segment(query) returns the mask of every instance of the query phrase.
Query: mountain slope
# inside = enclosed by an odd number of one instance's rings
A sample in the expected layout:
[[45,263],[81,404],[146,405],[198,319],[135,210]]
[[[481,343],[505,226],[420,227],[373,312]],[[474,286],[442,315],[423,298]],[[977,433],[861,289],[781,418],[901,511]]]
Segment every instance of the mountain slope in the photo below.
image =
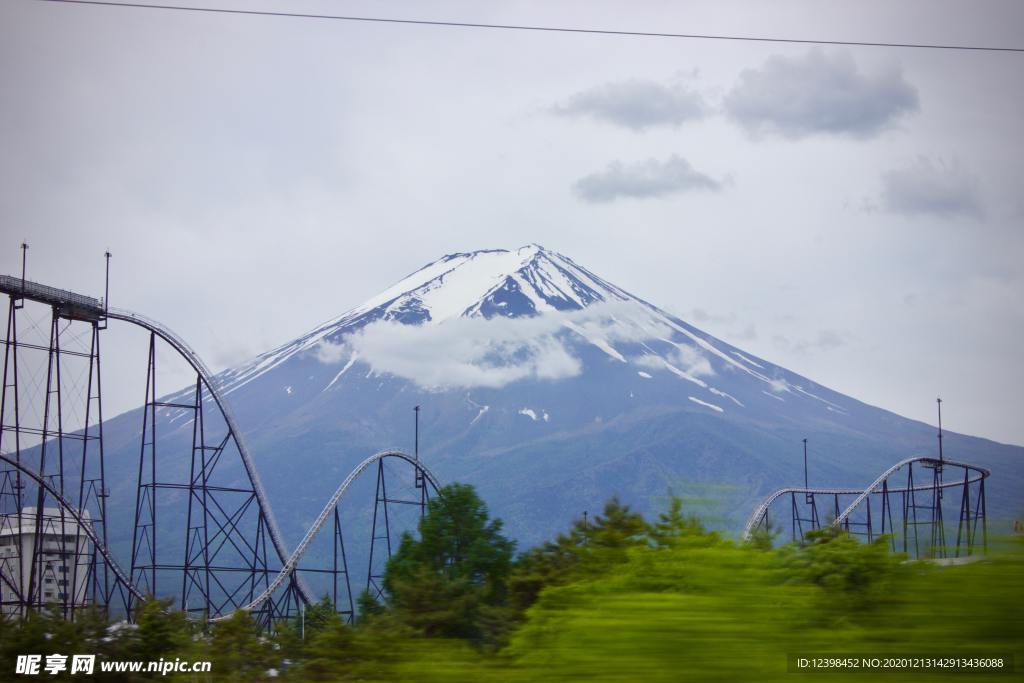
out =
[[[724,528],[739,528],[759,495],[802,479],[800,440],[808,436],[812,447],[811,482],[824,485],[864,485],[886,466],[909,455],[935,452],[935,429],[852,399],[717,339],[600,278],[566,257],[534,245],[515,250],[490,250],[449,255],[418,270],[369,301],[298,338],[217,376],[240,420],[286,534],[294,540],[350,468],[371,452],[394,446],[412,450],[412,406],[422,405],[421,455],[443,480],[475,483],[514,536],[527,544],[546,538],[615,494],[646,511],[660,508],[668,491],[685,495]],[[989,489],[990,515],[1021,514],[1024,479],[1024,449],[950,433],[945,442],[948,455],[992,467],[996,474]],[[106,434],[115,458],[137,458],[138,417],[130,414],[110,421]],[[191,428],[168,411],[165,417],[183,441],[191,436]]]

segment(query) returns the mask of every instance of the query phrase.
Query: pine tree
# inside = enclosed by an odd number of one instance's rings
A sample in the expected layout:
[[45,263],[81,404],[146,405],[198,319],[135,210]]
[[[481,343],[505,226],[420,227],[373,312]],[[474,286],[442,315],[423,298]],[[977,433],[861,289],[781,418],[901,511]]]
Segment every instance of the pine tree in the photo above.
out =
[[397,552],[388,563],[383,584],[389,595],[388,604],[404,622],[423,634],[456,637],[480,643],[495,638],[495,625],[506,620],[494,616],[505,603],[507,578],[510,570],[514,543],[501,534],[501,520],[489,518],[486,506],[470,485],[452,484],[441,489],[431,502],[419,525],[419,540],[406,533]]
[[663,547],[671,546],[681,538],[704,534],[705,531],[697,518],[693,516],[684,516],[682,512],[682,500],[674,495],[671,499],[669,511],[659,514],[659,521],[651,528],[651,536],[656,545]]

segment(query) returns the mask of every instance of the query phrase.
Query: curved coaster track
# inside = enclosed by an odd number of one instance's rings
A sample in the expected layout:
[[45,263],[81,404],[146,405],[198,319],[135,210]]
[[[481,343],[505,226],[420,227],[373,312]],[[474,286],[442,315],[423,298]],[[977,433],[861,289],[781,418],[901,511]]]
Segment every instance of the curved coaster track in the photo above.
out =
[[[345,537],[351,542],[358,512],[342,506],[375,476],[371,517],[368,504],[360,512],[370,528],[365,554],[365,590],[377,600],[384,595],[383,574],[404,510],[422,515],[440,483],[418,458],[396,450],[382,450],[359,463],[332,494],[294,551],[289,551],[236,418],[211,372],[190,345],[164,325],[133,312],[109,308],[100,300],[8,276],[0,276],[0,291],[9,295],[0,403],[0,616],[18,616],[46,608],[58,608],[71,620],[81,609],[99,607],[113,616],[133,618],[141,601],[152,594],[196,618],[217,621],[245,609],[266,626],[291,618],[321,590],[341,615],[353,619],[352,575]],[[895,464],[865,488],[783,488],[764,500],[745,525],[744,539],[773,528],[779,505],[788,507],[792,540],[803,541],[809,533],[831,526],[872,541],[883,536],[892,548],[917,557],[963,557],[987,547],[984,485],[990,471],[967,463],[918,456]],[[100,339],[111,320],[130,325],[148,335],[145,402],[142,406],[134,487],[108,487],[100,374]],[[157,363],[165,346],[194,373],[194,385],[168,396],[157,396]],[[49,313],[42,320],[24,319],[26,304]],[[945,522],[956,518],[955,538]],[[120,523],[124,533],[110,533]]]
[[[318,584],[341,615],[354,617],[353,584],[345,542],[357,516],[342,507],[358,480],[376,478],[364,587],[374,598],[383,596],[382,573],[398,530],[395,506],[411,506],[421,516],[440,483],[418,458],[394,449],[377,452],[359,463],[331,496],[293,552],[288,549],[238,423],[213,376],[198,354],[179,336],[165,326],[140,314],[106,307],[102,301],[17,278],[0,275],[0,290],[9,295],[0,418],[0,615],[24,615],[31,611],[56,606],[71,620],[81,609],[98,606],[112,615],[132,618],[145,596],[157,596],[197,618],[220,621],[238,610],[247,610],[267,626],[292,616],[316,598],[311,582]],[[146,385],[132,505],[123,490],[111,493],[104,454],[99,334],[114,320],[142,329],[149,337]],[[156,393],[157,363],[165,346],[186,363],[196,377],[193,387],[162,398]],[[28,333],[18,330],[27,304],[49,307],[48,328],[28,318]],[[131,515],[131,546],[110,528]]]
[[[906,459],[888,468],[865,488],[782,488],[765,498],[748,519],[742,537],[747,541],[757,533],[783,531],[771,521],[770,512],[776,509],[776,519],[785,520],[787,511],[791,541],[804,542],[809,534],[829,527],[842,530],[871,542],[884,537],[892,550],[904,552],[914,558],[961,558],[985,551],[987,544],[985,481],[991,473],[988,469],[964,462],[921,456]],[[947,528],[946,519],[956,520],[956,534]]]

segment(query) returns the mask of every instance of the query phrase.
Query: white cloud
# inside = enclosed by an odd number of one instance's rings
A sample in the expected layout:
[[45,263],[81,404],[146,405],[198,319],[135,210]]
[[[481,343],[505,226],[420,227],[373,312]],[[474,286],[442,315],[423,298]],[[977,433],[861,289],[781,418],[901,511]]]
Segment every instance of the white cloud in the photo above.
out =
[[710,376],[715,374],[708,358],[703,352],[694,346],[686,345],[677,345],[677,349],[672,355],[670,362],[674,360],[673,364],[688,373],[696,377],[706,376]]
[[339,343],[323,342],[314,349],[315,358],[325,363],[338,363],[353,352],[376,373],[387,374],[410,380],[427,389],[462,387],[499,388],[522,379],[554,380],[576,376],[582,372],[582,364],[571,348],[583,338],[599,343],[644,341],[666,334],[669,330],[633,304],[591,305],[582,311],[549,313],[525,318],[456,318],[437,325],[410,325],[392,321],[374,322],[344,337]]
[[666,370],[666,362],[693,378],[711,376],[715,374],[714,370],[708,358],[699,348],[686,344],[677,344],[675,349],[664,357],[652,354],[646,354],[633,359],[632,362],[639,366],[657,370]]
[[337,363],[344,358],[350,357],[352,350],[342,343],[334,343],[326,340],[316,346],[313,351],[317,360],[325,364],[332,364]]

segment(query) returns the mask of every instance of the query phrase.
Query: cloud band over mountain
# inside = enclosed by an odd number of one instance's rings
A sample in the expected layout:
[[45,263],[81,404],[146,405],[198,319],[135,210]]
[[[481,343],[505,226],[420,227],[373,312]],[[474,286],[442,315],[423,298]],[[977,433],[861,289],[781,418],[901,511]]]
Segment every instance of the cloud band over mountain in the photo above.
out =
[[[613,343],[636,343],[670,336],[671,330],[631,303],[593,304],[583,310],[547,313],[530,317],[503,318],[461,317],[435,325],[410,325],[395,321],[372,322],[346,336],[339,342],[324,341],[315,348],[316,359],[328,364],[344,362],[354,354],[375,373],[391,375],[412,381],[422,388],[434,390],[461,387],[499,388],[523,379],[554,380],[577,376],[584,368],[576,349],[589,341],[614,357]],[[702,370],[710,367],[698,349],[692,349],[687,357]]]

